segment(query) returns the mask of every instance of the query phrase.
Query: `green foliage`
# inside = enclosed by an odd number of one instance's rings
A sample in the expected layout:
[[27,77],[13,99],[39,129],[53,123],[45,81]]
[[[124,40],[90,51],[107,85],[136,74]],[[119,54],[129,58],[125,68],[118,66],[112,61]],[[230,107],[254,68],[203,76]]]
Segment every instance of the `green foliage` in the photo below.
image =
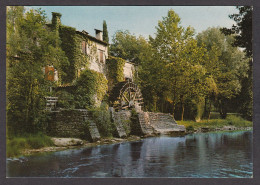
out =
[[23,8],[19,7],[9,7],[7,15],[7,127],[9,130],[8,134],[34,133],[38,131],[44,124],[47,118],[43,110],[45,105],[44,96],[50,95],[49,91],[49,87],[55,85],[51,82],[44,80],[44,76],[42,69],[44,66],[49,65],[59,66],[59,61],[67,61],[63,51],[61,49],[57,44],[58,38],[55,32],[47,28],[46,23],[46,16],[44,12],[39,10],[31,10],[23,14]]
[[58,104],[57,106],[61,108],[67,109],[71,109],[75,108],[74,97],[74,95],[64,90],[60,91],[59,91],[55,94],[58,98]]
[[39,134],[25,136],[23,137],[15,137],[8,139],[7,140],[7,147],[6,149],[7,157],[13,157],[20,156],[23,150],[28,149],[36,149],[49,146],[53,146],[53,143],[51,139],[47,136],[41,133],[37,133]]
[[[158,23],[156,37],[154,38],[150,37],[151,53],[151,57],[141,63],[138,72],[143,94],[148,97],[150,110],[157,110],[165,112],[169,112],[169,107],[174,115],[176,106],[180,101],[183,106],[188,99],[193,99],[196,101],[205,95],[203,94],[209,89],[209,85],[207,82],[209,77],[206,76],[207,71],[203,65],[207,59],[206,49],[198,46],[197,41],[193,38],[194,32],[193,28],[189,27],[186,29],[180,26],[180,17],[172,10],[170,10],[167,16],[162,18],[164,19]],[[168,106],[169,102],[172,106]],[[184,114],[184,106],[182,109]]]
[[62,42],[61,43],[61,47],[62,49],[65,53],[69,61],[69,65],[62,65],[61,67],[61,71],[62,69],[63,73],[61,77],[63,82],[65,83],[72,82],[73,78],[74,80],[76,76],[75,60],[77,53],[77,46],[78,48],[76,37],[76,29],[71,27],[65,26],[60,26],[59,30],[59,34]]
[[[248,68],[248,60],[243,57],[245,57],[242,51],[237,48],[232,46],[233,40],[234,40],[233,36],[226,36],[222,34],[219,28],[210,28],[200,33],[199,33],[197,37],[198,42],[202,47],[203,45],[207,48],[209,55],[209,62],[204,65],[206,67],[208,75],[210,75],[214,81],[216,87],[215,94],[210,90],[208,95],[213,101],[218,108],[220,113],[223,118],[225,118],[230,100],[239,94],[241,90],[241,84],[240,79],[246,77],[246,72]],[[232,111],[238,111],[237,109]]]
[[240,11],[239,12],[238,14],[233,14],[229,16],[232,19],[236,22],[236,25],[233,25],[231,29],[226,28],[222,28],[221,30],[225,35],[229,35],[234,34],[235,39],[234,39],[232,45],[240,47],[245,48],[245,52],[247,57],[250,58],[248,62],[249,67],[249,69],[244,71],[247,72],[247,76],[242,77],[241,80],[241,86],[242,84],[241,92],[234,100],[233,102],[237,102],[238,103],[236,107],[238,107],[239,111],[243,116],[245,118],[249,120],[252,120],[253,108],[252,75],[252,65],[253,67],[252,58],[252,53],[253,55],[252,46],[252,17],[253,7],[251,6],[241,6],[236,8]]
[[77,87],[74,98],[76,108],[91,108],[95,106],[96,106],[96,101],[101,102],[103,99],[107,91],[107,81],[103,74],[97,72],[89,69],[84,69],[86,70],[82,71],[80,77],[77,79],[76,84]]
[[137,37],[133,35],[131,35],[129,31],[117,31],[113,37],[112,42],[110,46],[110,55],[113,56],[122,58],[128,61],[136,64],[140,64],[140,62],[145,60],[146,54],[149,50],[149,45],[145,39],[141,36]]
[[108,109],[108,105],[106,103],[102,103],[100,107],[94,109],[88,110],[92,112],[92,115],[98,128],[99,132],[102,137],[109,137],[113,136],[113,133],[115,133],[115,126],[113,122],[111,121],[111,117],[110,113]]
[[106,21],[104,19],[103,24],[103,41],[107,42],[108,43],[109,43],[109,39],[107,27]]
[[252,57],[252,19],[253,7],[251,6],[238,6],[237,8],[239,11],[239,13],[230,15],[228,16],[236,22],[236,25],[233,25],[231,29],[226,28],[222,28],[222,30],[221,31],[227,35],[234,34],[235,34],[235,41],[233,42],[234,46],[238,46],[244,48],[246,48],[246,52],[248,57]]
[[107,68],[108,70],[109,86],[113,85],[111,84],[116,84],[125,80],[124,77],[124,70],[125,60],[122,60],[124,59],[118,57],[114,57],[110,56],[106,61]]
[[233,115],[228,115],[226,119],[228,122],[228,124],[241,127],[248,127],[246,126],[250,125],[252,126],[252,122],[244,120],[242,117]]

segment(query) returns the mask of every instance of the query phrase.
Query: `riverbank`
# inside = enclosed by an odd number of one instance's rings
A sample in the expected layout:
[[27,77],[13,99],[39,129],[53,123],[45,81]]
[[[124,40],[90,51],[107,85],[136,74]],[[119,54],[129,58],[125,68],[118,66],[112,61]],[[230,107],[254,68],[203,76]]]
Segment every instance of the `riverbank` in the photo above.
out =
[[190,121],[192,120],[186,121],[177,121],[177,124],[182,125],[184,125],[186,129],[186,132],[190,133],[197,132],[219,131],[223,131],[240,130],[251,130],[253,127],[253,123],[250,121],[244,120],[243,118],[235,116],[229,116],[225,119],[218,119],[204,120],[199,121],[201,122]]
[[[147,136],[138,137],[140,136],[130,136],[126,138],[112,138],[114,137],[107,138],[103,138],[100,140],[95,142],[91,142],[74,138],[53,138],[46,136],[42,134],[37,134],[39,135],[29,137],[8,139],[7,142],[7,157],[18,157],[22,155],[29,155],[39,153],[47,152],[51,152],[63,150],[75,148],[88,147],[100,145],[120,143],[124,142],[137,141]],[[245,120],[239,117],[230,116],[226,119],[221,119],[203,120],[199,122],[191,121],[177,121],[177,124],[185,126],[186,130],[186,134],[201,132],[223,131],[246,130],[252,130],[253,126],[253,123]],[[172,136],[178,136],[178,133],[177,133]]]
[[141,139],[145,137],[141,137],[132,135],[126,138],[102,138],[101,140],[94,142],[88,142],[88,141],[75,138],[51,138],[51,139],[53,142],[52,146],[47,146],[35,149],[31,148],[25,148],[22,150],[21,150],[19,154],[12,156],[8,156],[11,157],[16,157],[30,155],[39,153],[50,152],[60,151],[69,149],[73,149],[87,147],[91,147],[101,145],[112,144],[128,142],[141,140]]

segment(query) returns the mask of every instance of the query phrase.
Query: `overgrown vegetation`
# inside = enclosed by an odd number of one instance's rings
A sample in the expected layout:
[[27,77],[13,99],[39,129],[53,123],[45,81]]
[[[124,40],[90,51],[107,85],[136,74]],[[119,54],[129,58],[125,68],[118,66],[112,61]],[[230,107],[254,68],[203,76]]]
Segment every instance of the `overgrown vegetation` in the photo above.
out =
[[101,102],[106,94],[108,88],[107,85],[107,81],[103,74],[97,72],[89,69],[84,69],[86,70],[82,71],[80,77],[77,79],[76,84],[76,90],[74,95],[75,105],[76,108],[92,108],[95,106],[99,106]]
[[30,149],[38,149],[43,147],[52,146],[53,146],[53,143],[51,139],[47,136],[41,133],[38,133],[38,134],[22,136],[23,137],[12,137],[8,139],[7,140],[7,144],[6,151],[7,157],[17,157],[21,155],[23,151],[23,150]]
[[109,83],[109,87],[113,86],[112,85],[112,84],[116,84],[125,80],[124,77],[124,70],[125,60],[121,58],[117,57],[114,57],[110,56],[106,61],[108,73]]
[[100,107],[98,108],[88,110],[91,112],[97,126],[100,134],[103,137],[112,137],[115,132],[116,132],[115,129],[116,129],[114,123],[112,122],[110,113],[108,109],[108,105],[106,103],[102,103]]
[[14,7],[9,7],[7,14],[7,44],[6,48],[7,56],[7,122],[8,134],[13,135],[28,133],[35,133],[42,130],[47,116],[44,111],[45,102],[43,97],[51,95],[48,87],[56,85],[51,82],[45,80],[42,68],[48,65],[53,65],[55,68],[60,69],[61,64],[66,64],[68,61],[63,50],[59,46],[60,41],[55,31],[52,30],[46,26],[46,16],[44,12],[39,10],[31,10],[25,13],[23,7],[18,6]]

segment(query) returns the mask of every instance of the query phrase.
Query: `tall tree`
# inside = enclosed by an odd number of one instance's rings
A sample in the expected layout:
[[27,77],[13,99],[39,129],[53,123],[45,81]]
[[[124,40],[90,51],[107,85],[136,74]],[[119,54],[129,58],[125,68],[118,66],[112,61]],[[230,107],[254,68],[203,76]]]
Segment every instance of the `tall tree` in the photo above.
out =
[[252,53],[253,55],[252,46],[252,17],[253,7],[251,6],[238,6],[239,13],[230,15],[228,16],[236,22],[236,25],[233,25],[232,28],[228,29],[229,28],[224,28],[223,27],[222,32],[227,35],[231,35],[231,34],[235,35],[235,39],[233,43],[234,46],[237,46],[245,49],[246,56],[249,58],[249,67],[247,71],[247,76],[241,78],[241,82],[242,86],[241,93],[237,97],[237,101],[239,101],[240,109],[240,113],[246,118],[252,121],[253,101],[252,79],[252,68],[253,64]]
[[104,19],[103,24],[103,40],[108,43],[109,43],[109,39],[107,27],[106,21]]
[[199,99],[198,97],[202,96],[202,89],[206,86],[205,77],[206,72],[202,64],[205,59],[205,49],[198,47],[196,40],[193,39],[194,32],[193,28],[189,27],[186,29],[180,25],[180,18],[173,10],[169,10],[167,17],[163,17],[163,20],[158,22],[157,31],[156,35],[154,39],[150,37],[150,41],[152,49],[152,57],[151,64],[146,68],[155,71],[154,77],[150,83],[156,93],[156,97],[162,100],[163,104],[167,101],[171,103],[173,108],[172,113],[175,114],[175,108],[178,102],[181,102],[182,106],[182,120],[184,116],[184,103],[188,98]]
[[209,55],[209,59],[205,66],[209,75],[211,75],[216,83],[218,95],[213,97],[216,98],[215,104],[216,104],[222,117],[225,118],[228,110],[228,105],[231,99],[238,95],[241,90],[240,78],[246,75],[244,69],[248,68],[243,52],[236,47],[232,45],[234,39],[233,36],[226,36],[222,34],[219,28],[210,28],[198,34],[197,39],[199,44],[203,45],[207,48]]

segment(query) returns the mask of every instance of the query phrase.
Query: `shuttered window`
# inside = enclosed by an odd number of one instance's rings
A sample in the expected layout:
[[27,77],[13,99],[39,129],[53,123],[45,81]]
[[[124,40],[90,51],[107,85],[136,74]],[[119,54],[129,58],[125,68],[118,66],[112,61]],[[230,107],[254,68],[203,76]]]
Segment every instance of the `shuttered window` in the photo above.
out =
[[103,51],[99,51],[100,55],[100,62],[104,62],[104,52]]

